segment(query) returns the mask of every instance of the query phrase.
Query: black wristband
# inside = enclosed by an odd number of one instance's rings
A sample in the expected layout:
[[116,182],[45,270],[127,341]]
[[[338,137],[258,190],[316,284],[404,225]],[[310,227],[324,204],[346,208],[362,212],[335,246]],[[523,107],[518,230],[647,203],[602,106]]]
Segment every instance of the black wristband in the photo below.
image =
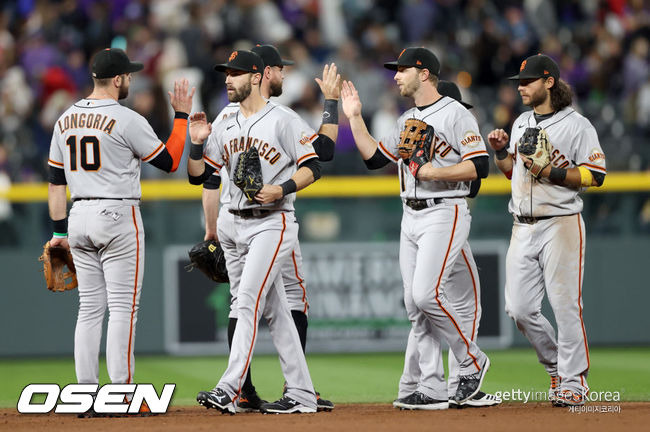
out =
[[190,159],[195,160],[201,160],[203,157],[204,144],[194,144],[192,143],[190,147],[190,151],[189,155]]
[[331,124],[338,125],[339,120],[338,119],[338,100],[332,99],[325,99],[322,117],[323,118],[322,123],[325,124]]
[[564,185],[564,182],[567,174],[567,170],[562,168],[552,167],[551,168],[550,173],[548,179],[553,183],[557,185]]
[[67,235],[68,231],[68,219],[66,216],[66,218],[59,220],[51,220],[52,224],[52,232],[61,235]]
[[175,119],[183,119],[187,120],[189,116],[189,114],[188,113],[176,111],[175,114]]
[[503,160],[505,159],[510,155],[505,147],[503,149],[497,150],[496,149],[495,154],[498,160]]
[[289,179],[281,185],[283,196],[289,195],[288,194],[296,192],[297,188],[297,186],[294,180],[293,179]]

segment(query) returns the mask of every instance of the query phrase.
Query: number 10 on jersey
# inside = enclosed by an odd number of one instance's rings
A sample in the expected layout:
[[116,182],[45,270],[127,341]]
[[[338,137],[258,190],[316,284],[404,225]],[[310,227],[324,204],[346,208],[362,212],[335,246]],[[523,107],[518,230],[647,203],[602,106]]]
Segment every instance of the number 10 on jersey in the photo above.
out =
[[[101,167],[100,152],[100,146],[99,139],[95,136],[84,136],[79,140],[80,154],[80,164],[83,169],[87,171],[96,171]],[[77,135],[71,135],[66,141],[67,146],[70,148],[70,171],[77,171]],[[92,158],[91,158],[92,162],[89,162],[89,152],[88,150],[91,145]]]

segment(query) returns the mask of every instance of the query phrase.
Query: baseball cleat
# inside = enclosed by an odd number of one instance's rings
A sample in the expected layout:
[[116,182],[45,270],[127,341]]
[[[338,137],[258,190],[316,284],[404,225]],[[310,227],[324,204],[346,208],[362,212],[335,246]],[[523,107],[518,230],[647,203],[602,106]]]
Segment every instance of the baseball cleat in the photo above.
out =
[[474,396],[479,392],[486,373],[490,365],[490,361],[487,355],[480,371],[469,375],[459,375],[459,384],[454,398],[458,404],[463,404]]
[[576,392],[569,390],[562,390],[558,392],[556,401],[552,403],[554,407],[559,407],[580,406],[584,405],[586,401],[586,397],[582,393]]
[[219,388],[216,388],[210,391],[202,391],[197,394],[197,402],[201,405],[207,408],[214,408],[224,413],[228,413],[233,415],[237,412],[231,398],[225,391]]
[[497,405],[502,403],[502,399],[497,396],[492,394],[487,394],[481,391],[479,391],[476,395],[462,405],[460,405],[452,398],[449,399],[449,404],[450,408],[481,407],[488,407]]
[[412,394],[403,398],[397,399],[393,402],[393,406],[402,410],[443,410],[449,408],[449,400],[437,400],[425,395],[418,391],[417,391]]
[[237,403],[236,410],[237,413],[259,412],[262,404],[269,403],[265,400],[262,400],[257,393],[247,394],[242,392]]
[[334,403],[328,400],[321,398],[320,392],[316,392],[317,402],[317,411],[320,412],[324,411],[329,412],[333,410],[335,406]]
[[557,375],[551,375],[550,378],[550,385],[549,389],[548,394],[549,401],[553,404],[555,404],[558,398],[558,396],[560,389],[561,378]]
[[318,409],[308,407],[293,399],[285,395],[280,399],[274,402],[262,404],[259,411],[266,414],[271,413],[280,414],[303,413],[316,413]]

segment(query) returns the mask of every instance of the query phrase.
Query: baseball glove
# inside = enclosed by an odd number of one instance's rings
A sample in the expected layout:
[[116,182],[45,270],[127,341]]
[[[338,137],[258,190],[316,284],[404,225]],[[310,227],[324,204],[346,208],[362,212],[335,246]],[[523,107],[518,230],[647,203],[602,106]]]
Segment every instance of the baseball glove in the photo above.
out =
[[410,118],[406,120],[404,128],[400,134],[400,141],[398,145],[398,153],[403,160],[408,160],[411,156],[415,146],[420,139],[422,134],[430,127],[427,123],[421,120],[413,118]]
[[219,243],[212,240],[208,240],[197,244],[188,252],[191,264],[185,267],[188,272],[197,268],[209,278],[214,281],[220,283],[224,283],[229,282],[224,253]]
[[242,153],[239,157],[233,176],[233,181],[235,185],[241,189],[249,201],[256,202],[254,197],[262,188],[264,186],[258,149],[254,146],[251,146],[248,150]]
[[[72,256],[69,250],[62,247],[55,246],[51,246],[49,241],[44,245],[42,254],[38,260],[43,262],[43,271],[47,287],[50,291],[57,292],[62,292],[76,288],[78,284],[75,267]],[[69,271],[64,273],[64,266],[67,266]]]
[[418,136],[418,141],[415,143],[413,151],[410,158],[409,169],[413,176],[417,179],[417,174],[422,166],[431,160],[432,143],[434,132],[433,127],[425,123],[426,127]]
[[528,170],[533,177],[538,178],[543,169],[550,164],[550,157],[551,149],[547,133],[544,129],[528,127],[518,142],[518,152],[532,160],[532,164]]

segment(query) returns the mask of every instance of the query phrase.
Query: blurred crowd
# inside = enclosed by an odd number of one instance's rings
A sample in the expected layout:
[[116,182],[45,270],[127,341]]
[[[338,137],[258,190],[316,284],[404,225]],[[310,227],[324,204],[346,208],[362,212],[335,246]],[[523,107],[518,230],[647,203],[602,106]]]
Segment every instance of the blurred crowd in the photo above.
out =
[[[508,128],[523,109],[515,85],[503,79],[516,73],[523,58],[539,52],[552,56],[561,67],[561,76],[574,87],[576,107],[596,125],[611,170],[647,170],[650,164],[650,42],[650,7],[645,0],[235,0],[9,0],[0,5],[0,182],[45,181],[47,155],[54,122],[64,109],[90,92],[89,60],[97,50],[111,46],[124,48],[132,59],[145,63],[145,71],[135,74],[126,104],[147,118],[162,141],[168,138],[172,116],[167,94],[175,78],[185,75],[198,90],[194,108],[214,117],[227,102],[222,74],[214,72],[213,65],[224,61],[233,48],[250,48],[257,43],[271,43],[296,64],[285,69],[284,91],[279,101],[294,108],[317,129],[323,104],[314,77],[321,75],[323,63],[335,61],[345,79],[353,80],[361,95],[365,117],[374,136],[381,138],[411,101],[399,96],[392,74],[381,63],[395,59],[404,46],[429,46],[442,61],[441,78],[459,83],[465,101],[472,103],[484,137],[494,127]],[[367,172],[357,153],[343,113],[335,161],[323,167],[328,174],[363,174]],[[158,176],[155,169],[144,169],[143,178]]]

